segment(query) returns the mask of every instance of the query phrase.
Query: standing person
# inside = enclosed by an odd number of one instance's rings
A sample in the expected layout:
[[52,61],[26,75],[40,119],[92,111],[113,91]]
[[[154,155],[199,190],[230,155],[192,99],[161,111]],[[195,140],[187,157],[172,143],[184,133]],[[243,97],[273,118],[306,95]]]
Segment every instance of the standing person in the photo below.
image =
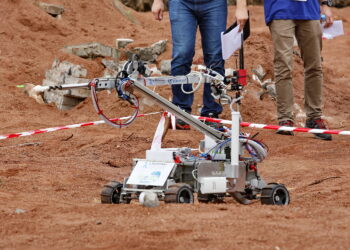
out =
[[[195,46],[197,27],[199,28],[201,35],[204,60],[206,67],[210,68],[224,76],[224,61],[222,57],[221,40],[221,32],[225,31],[227,18],[227,0],[168,0],[172,37],[173,46],[171,68],[171,73],[173,76],[182,75],[187,75],[191,70],[192,61],[195,53]],[[211,88],[209,83],[204,83],[203,106],[201,110],[201,116],[204,116],[217,118],[222,111],[222,106],[214,100],[211,94]],[[181,85],[172,85],[172,89],[173,97],[172,102],[187,112],[191,114],[194,94],[185,94],[181,89]],[[246,5],[246,0],[237,0],[237,4],[236,17],[239,24],[243,27],[248,17]],[[152,11],[156,20],[163,20],[164,5],[163,0],[154,0],[152,7]],[[190,125],[179,119],[176,119],[176,129],[190,129]],[[191,85],[184,85],[184,91],[191,91]]]
[[[322,92],[323,76],[321,62],[322,32],[320,22],[321,17],[320,12],[326,16],[326,26],[330,26],[334,23],[330,7],[333,0],[319,2],[319,0],[264,0],[265,17],[266,23],[269,27],[271,33],[274,46],[274,61],[275,81],[277,97],[277,117],[280,126],[294,126],[293,117],[293,106],[294,102],[293,98],[292,75],[293,51],[294,36],[296,37],[304,64],[304,108],[307,116],[306,125],[307,128],[326,129],[322,116]],[[330,134],[315,134],[316,138],[327,140],[333,139]],[[278,134],[293,135],[291,131],[277,131]]]

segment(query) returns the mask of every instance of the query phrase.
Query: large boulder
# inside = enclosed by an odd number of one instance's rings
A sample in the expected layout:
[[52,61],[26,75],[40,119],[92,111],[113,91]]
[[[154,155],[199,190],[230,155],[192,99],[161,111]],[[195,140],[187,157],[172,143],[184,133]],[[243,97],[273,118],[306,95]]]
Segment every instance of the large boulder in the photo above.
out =
[[167,41],[168,40],[161,40],[153,44],[148,47],[138,47],[125,51],[126,56],[130,59],[131,59],[133,55],[138,55],[139,57],[142,61],[151,62],[155,62],[158,56],[164,52],[166,47]]
[[[89,79],[84,79],[87,75],[87,70],[79,65],[74,64],[66,61],[61,62],[56,58],[53,63],[52,68],[46,71],[42,86],[59,86],[63,84],[84,83],[89,82]],[[61,90],[45,91],[44,95],[44,99],[46,103],[51,103],[55,104],[58,109],[63,110],[67,110],[72,108],[78,104],[90,95],[90,90],[83,88],[74,88],[76,89],[65,90]]]
[[104,57],[119,58],[119,54],[120,54],[118,49],[114,48],[101,44],[97,42],[96,42],[84,44],[79,45],[67,46],[62,49],[64,52],[76,55],[83,58],[91,58]]

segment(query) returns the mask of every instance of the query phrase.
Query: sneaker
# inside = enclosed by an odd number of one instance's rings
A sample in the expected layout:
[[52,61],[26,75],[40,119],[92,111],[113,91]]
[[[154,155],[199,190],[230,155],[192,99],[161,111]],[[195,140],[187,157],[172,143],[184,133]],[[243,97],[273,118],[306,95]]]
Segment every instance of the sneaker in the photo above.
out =
[[[225,130],[222,124],[220,123],[212,122],[208,121],[204,121],[205,124],[215,129],[220,131],[224,131]],[[213,113],[210,113],[206,115],[202,115],[205,117],[214,118],[219,118],[217,114]]]
[[176,118],[175,124],[176,130],[190,130],[190,125],[182,120],[178,118]]
[[[321,118],[316,118],[318,119],[310,119],[306,120],[306,128],[321,129],[327,129],[327,128],[324,122]],[[325,140],[332,140],[332,135],[330,134],[322,134],[318,133],[320,134],[314,134],[315,138]]]
[[[279,122],[279,126],[292,127],[294,126],[294,123],[292,121],[288,120],[284,120],[284,121]],[[288,131],[278,130],[277,129],[276,134],[286,135],[290,135],[292,136],[295,134],[291,131]]]

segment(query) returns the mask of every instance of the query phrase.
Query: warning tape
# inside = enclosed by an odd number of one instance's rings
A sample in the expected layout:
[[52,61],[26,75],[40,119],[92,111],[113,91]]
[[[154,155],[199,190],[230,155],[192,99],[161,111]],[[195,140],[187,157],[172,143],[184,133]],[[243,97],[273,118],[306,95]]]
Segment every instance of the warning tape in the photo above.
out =
[[[240,125],[242,127],[246,127],[264,129],[277,130],[284,131],[303,132],[317,134],[333,134],[346,135],[350,135],[350,131],[332,130],[317,129],[305,128],[292,127],[282,126],[273,125],[259,124],[249,123],[245,122],[241,122]],[[198,116],[193,116],[200,120],[212,122],[226,124],[231,124],[233,123],[229,120],[225,120],[213,118],[204,117]]]
[[[69,129],[83,127],[90,126],[94,125],[105,124],[105,121],[101,120],[97,121],[77,124],[76,124],[64,126],[56,127],[41,129],[30,131],[18,133],[4,135],[0,135],[0,140],[14,138],[25,136],[29,136],[38,134],[51,132]],[[162,112],[152,112],[154,113],[142,114],[141,114],[136,117],[142,117],[157,114],[164,113]],[[121,117],[123,118],[119,118],[111,119],[111,121],[123,120],[131,118],[129,117]]]
[[[249,123],[245,122],[241,122],[240,125],[242,127],[246,127],[264,129],[277,130],[284,131],[303,132],[317,134],[333,134],[346,135],[350,135],[350,131],[332,130],[314,129],[306,128],[290,127],[273,125],[259,124]],[[51,132],[69,129],[90,126],[94,125],[105,124],[103,120],[91,122],[70,125],[50,128],[36,130],[18,133],[4,135],[0,135],[0,140],[20,137],[25,136],[29,136],[38,134]],[[225,120],[213,118],[198,116],[192,116],[200,120],[218,123],[227,124],[231,125],[233,123],[229,120]],[[162,112],[152,112],[154,113],[141,114],[136,117],[142,117],[157,114],[164,113]],[[119,118],[111,119],[111,121],[114,121],[128,119],[131,117],[123,117]]]

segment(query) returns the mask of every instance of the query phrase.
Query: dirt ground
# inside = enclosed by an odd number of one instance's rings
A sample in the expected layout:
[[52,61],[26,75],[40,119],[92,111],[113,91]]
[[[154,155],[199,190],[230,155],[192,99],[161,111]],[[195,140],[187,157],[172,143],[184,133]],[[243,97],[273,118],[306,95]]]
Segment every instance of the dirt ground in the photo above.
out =
[[[159,115],[137,119],[130,127],[123,129],[114,129],[106,125],[93,126],[0,141],[0,249],[202,249],[350,249],[350,136],[335,135],[332,141],[315,140],[311,134],[298,133],[293,137],[277,135],[272,131],[253,129],[241,129],[249,134],[259,132],[258,138],[269,146],[269,157],[259,165],[263,178],[269,182],[279,182],[286,185],[291,195],[291,205],[283,207],[264,206],[257,202],[248,206],[241,205],[228,198],[221,204],[170,205],[162,203],[157,208],[146,208],[135,202],[128,205],[100,205],[100,190],[110,180],[121,180],[130,174],[132,158],[143,158],[150,147]],[[162,22],[154,21],[151,13],[139,13],[129,10],[138,22],[133,24],[116,10],[110,0],[51,0],[46,2],[65,5],[65,11],[61,19],[55,19],[33,6],[34,0],[1,0],[0,11],[0,135],[98,120],[90,100],[86,100],[70,111],[58,111],[53,105],[40,105],[23,93],[16,85],[27,83],[41,84],[46,70],[50,68],[55,58],[81,64],[89,70],[89,77],[99,77],[104,69],[98,60],[89,61],[65,54],[59,50],[65,46],[97,41],[113,47],[116,38],[131,38],[135,40],[134,46],[149,45],[162,39],[168,39],[167,51],[157,61],[171,58],[171,40],[168,13]],[[350,130],[350,76],[348,71],[350,64],[350,8],[334,9],[336,18],[344,21],[346,35],[323,42],[324,76],[324,117],[331,129]],[[272,75],[272,48],[269,32],[263,21],[263,7],[250,6],[252,33],[246,44],[246,66],[249,71],[260,64]],[[268,98],[261,101],[258,97],[259,86],[251,80],[242,103],[241,113],[245,122],[276,124],[274,102]],[[164,141],[164,147],[196,147],[203,136],[195,130],[187,131],[170,131]],[[302,108],[303,98],[303,78],[302,61],[295,55],[294,83],[296,103]],[[102,92],[100,96],[109,110],[115,105],[114,98]],[[203,63],[199,38],[194,62]],[[200,93],[196,94],[194,113],[198,114],[197,108],[201,104]],[[171,96],[168,88],[158,88],[158,92],[167,98]],[[228,67],[235,67],[236,63],[234,56],[226,62]],[[230,119],[229,107],[225,107],[222,118]],[[161,110],[156,107],[145,107],[144,113]],[[234,8],[230,7],[229,23],[233,21]],[[302,117],[298,121],[298,126],[305,122]],[[122,108],[120,112],[128,112]]]

